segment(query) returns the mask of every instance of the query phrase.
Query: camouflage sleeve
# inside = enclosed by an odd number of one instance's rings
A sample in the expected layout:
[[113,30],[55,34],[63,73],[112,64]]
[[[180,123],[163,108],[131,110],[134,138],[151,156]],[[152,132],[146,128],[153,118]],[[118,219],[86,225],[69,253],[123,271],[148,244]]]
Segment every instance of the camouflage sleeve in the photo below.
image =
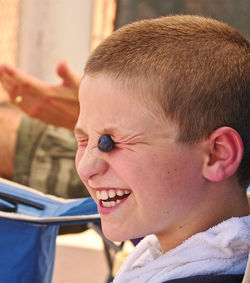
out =
[[28,116],[24,115],[19,130],[18,134],[14,164],[14,178],[13,180],[19,183],[30,186],[44,193],[50,194],[66,198],[76,198],[90,196],[82,183],[77,174],[74,160],[77,146],[73,133],[66,129],[44,124],[38,120],[29,118]]

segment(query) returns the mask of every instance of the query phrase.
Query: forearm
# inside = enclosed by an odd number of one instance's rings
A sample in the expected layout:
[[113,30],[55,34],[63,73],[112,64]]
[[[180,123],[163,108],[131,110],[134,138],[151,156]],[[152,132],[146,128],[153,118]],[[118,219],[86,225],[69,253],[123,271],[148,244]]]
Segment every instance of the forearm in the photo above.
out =
[[15,154],[15,150],[19,126],[22,118],[22,112],[13,106],[12,106],[7,102],[0,104],[0,123],[1,127],[0,136],[0,176],[4,178],[11,179],[13,178],[14,158]]

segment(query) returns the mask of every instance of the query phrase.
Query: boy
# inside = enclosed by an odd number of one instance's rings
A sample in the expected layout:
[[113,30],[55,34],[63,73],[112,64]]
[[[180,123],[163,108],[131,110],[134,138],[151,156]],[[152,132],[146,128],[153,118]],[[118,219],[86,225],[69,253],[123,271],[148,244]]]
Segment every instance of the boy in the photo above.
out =
[[248,91],[249,83],[249,42],[236,31],[225,24],[213,20],[195,16],[171,16],[152,20],[137,22],[119,29],[101,43],[94,51],[87,62],[79,93],[80,113],[75,131],[78,142],[76,165],[78,173],[97,204],[101,217],[104,234],[111,240],[118,241],[147,236],[134,250],[117,275],[114,282],[169,282],[173,279],[181,279],[173,282],[211,282],[232,282],[241,282],[246,265],[250,244],[250,220],[246,189],[249,183],[249,135]]

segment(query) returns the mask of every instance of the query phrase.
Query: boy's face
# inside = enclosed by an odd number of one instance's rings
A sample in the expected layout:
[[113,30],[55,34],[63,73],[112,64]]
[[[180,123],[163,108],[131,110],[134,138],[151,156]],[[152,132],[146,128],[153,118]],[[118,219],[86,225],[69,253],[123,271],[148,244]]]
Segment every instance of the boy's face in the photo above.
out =
[[[76,165],[78,173],[98,206],[101,217],[104,234],[111,240],[120,241],[155,233],[159,238],[168,235],[169,237],[195,218],[195,208],[203,196],[201,185],[204,180],[201,173],[202,161],[202,149],[200,144],[190,145],[177,143],[178,127],[173,123],[159,118],[150,111],[148,107],[142,104],[127,91],[123,90],[119,81],[112,80],[102,75],[97,75],[93,77],[85,76],[81,84],[79,96],[80,104],[80,113],[76,128],[76,135],[78,142],[78,149],[76,159]],[[116,147],[109,152],[103,152],[98,149],[97,144],[99,137],[105,134],[111,135]],[[113,199],[104,201],[109,194]],[[97,194],[101,196],[102,200],[98,199]]]

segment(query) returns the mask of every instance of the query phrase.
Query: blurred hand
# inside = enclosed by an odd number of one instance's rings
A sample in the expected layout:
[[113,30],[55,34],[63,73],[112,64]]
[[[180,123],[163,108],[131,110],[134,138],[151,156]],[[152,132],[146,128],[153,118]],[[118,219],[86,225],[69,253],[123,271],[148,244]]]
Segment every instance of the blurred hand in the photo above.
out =
[[62,82],[58,84],[48,84],[33,77],[25,73],[14,67],[7,65],[0,65],[0,80],[4,88],[9,94],[11,102],[16,105],[30,116],[39,119],[43,122],[57,126],[61,126],[73,130],[79,114],[78,90],[80,83],[80,77],[73,72],[67,65],[66,62],[60,62],[57,67],[57,74],[62,78]]

